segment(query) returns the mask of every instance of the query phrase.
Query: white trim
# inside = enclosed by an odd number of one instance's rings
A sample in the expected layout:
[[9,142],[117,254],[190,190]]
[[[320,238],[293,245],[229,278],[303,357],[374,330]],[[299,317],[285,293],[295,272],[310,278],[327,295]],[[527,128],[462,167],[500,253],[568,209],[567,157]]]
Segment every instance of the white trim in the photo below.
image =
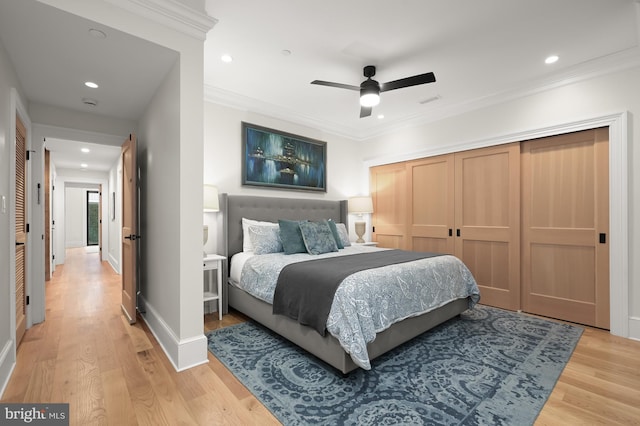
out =
[[118,274],[120,274],[120,267],[118,259],[117,259],[110,253],[108,253],[108,262],[114,271],[115,272]]
[[43,137],[68,140],[79,141],[90,143],[120,147],[125,139],[129,138],[129,135],[116,135],[76,129],[43,124],[37,123],[33,123],[34,132],[37,130]]
[[[536,129],[531,129],[504,135],[443,146],[437,146],[429,149],[401,155],[383,156],[365,161],[366,168],[378,165],[410,160],[448,153],[497,145],[607,126],[609,127],[609,156],[610,226],[610,330],[612,334],[624,337],[630,337],[629,296],[628,196],[629,184],[628,164],[631,160],[628,156],[628,148],[630,141],[628,129],[629,113],[625,111],[586,118],[572,122],[555,124]],[[640,327],[634,326],[634,338],[640,338]]]
[[208,362],[208,357],[207,340],[204,334],[185,339],[180,340],[153,307],[141,296],[139,296],[139,301],[143,311],[142,317],[152,333],[164,351],[175,370],[179,372]]
[[110,3],[128,11],[176,30],[194,38],[205,41],[207,32],[214,27],[218,20],[209,16],[203,11],[201,12],[193,9],[175,0],[104,0]]
[[629,243],[628,238],[629,232],[628,209],[629,179],[628,164],[631,160],[628,155],[628,146],[631,142],[628,131],[628,111],[609,122],[609,189],[610,195],[609,206],[610,222],[609,226],[610,240],[610,257],[609,261],[610,273],[610,329],[612,334],[624,337],[629,337],[630,324],[629,311]]
[[640,341],[640,317],[630,317],[629,320],[629,338],[631,339]]
[[[10,358],[11,354],[15,353],[13,342],[13,340],[7,340],[0,354],[0,372],[7,370],[4,382],[0,385],[0,397],[1,399],[12,375],[16,365],[15,356],[12,362]],[[1,373],[0,377],[4,377]]]

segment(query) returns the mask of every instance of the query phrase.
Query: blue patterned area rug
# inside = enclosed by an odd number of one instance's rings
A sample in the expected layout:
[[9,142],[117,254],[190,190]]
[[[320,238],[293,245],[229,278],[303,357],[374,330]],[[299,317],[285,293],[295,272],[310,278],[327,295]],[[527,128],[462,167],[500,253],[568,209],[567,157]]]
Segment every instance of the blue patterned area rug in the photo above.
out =
[[582,333],[582,328],[479,305],[474,308],[374,360],[370,371],[359,369],[344,375],[291,343],[260,326],[247,322],[207,333],[209,349],[284,425],[330,424],[335,425],[480,425],[524,425],[533,424],[573,351]]

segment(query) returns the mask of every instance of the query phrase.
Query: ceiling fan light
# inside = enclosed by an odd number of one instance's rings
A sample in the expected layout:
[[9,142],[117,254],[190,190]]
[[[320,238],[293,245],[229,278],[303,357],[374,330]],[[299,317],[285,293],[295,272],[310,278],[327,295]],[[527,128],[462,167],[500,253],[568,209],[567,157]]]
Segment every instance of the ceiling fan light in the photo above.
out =
[[380,101],[380,97],[379,94],[375,93],[362,93],[360,99],[360,105],[366,107],[372,107],[378,105]]

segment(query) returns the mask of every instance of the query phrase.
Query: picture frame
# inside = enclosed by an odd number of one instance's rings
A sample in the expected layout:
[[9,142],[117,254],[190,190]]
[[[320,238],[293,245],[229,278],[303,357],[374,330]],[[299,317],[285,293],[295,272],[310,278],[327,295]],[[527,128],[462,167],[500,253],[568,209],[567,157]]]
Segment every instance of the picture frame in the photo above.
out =
[[327,184],[326,165],[327,161],[327,146],[326,142],[248,123],[242,121],[242,185],[295,190],[327,192]]

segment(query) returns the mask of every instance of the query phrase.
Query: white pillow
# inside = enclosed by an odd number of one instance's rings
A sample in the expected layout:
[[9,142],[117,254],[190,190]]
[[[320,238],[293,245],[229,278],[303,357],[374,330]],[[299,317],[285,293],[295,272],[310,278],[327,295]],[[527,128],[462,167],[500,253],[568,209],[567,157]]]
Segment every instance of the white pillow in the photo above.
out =
[[283,252],[283,247],[279,235],[279,226],[265,226],[249,225],[248,230],[249,236],[252,244],[254,253],[257,255],[273,253]]
[[254,248],[250,238],[249,231],[248,229],[250,225],[257,226],[273,226],[278,227],[278,223],[259,221],[243,218],[242,217],[243,239],[243,252],[253,252]]

